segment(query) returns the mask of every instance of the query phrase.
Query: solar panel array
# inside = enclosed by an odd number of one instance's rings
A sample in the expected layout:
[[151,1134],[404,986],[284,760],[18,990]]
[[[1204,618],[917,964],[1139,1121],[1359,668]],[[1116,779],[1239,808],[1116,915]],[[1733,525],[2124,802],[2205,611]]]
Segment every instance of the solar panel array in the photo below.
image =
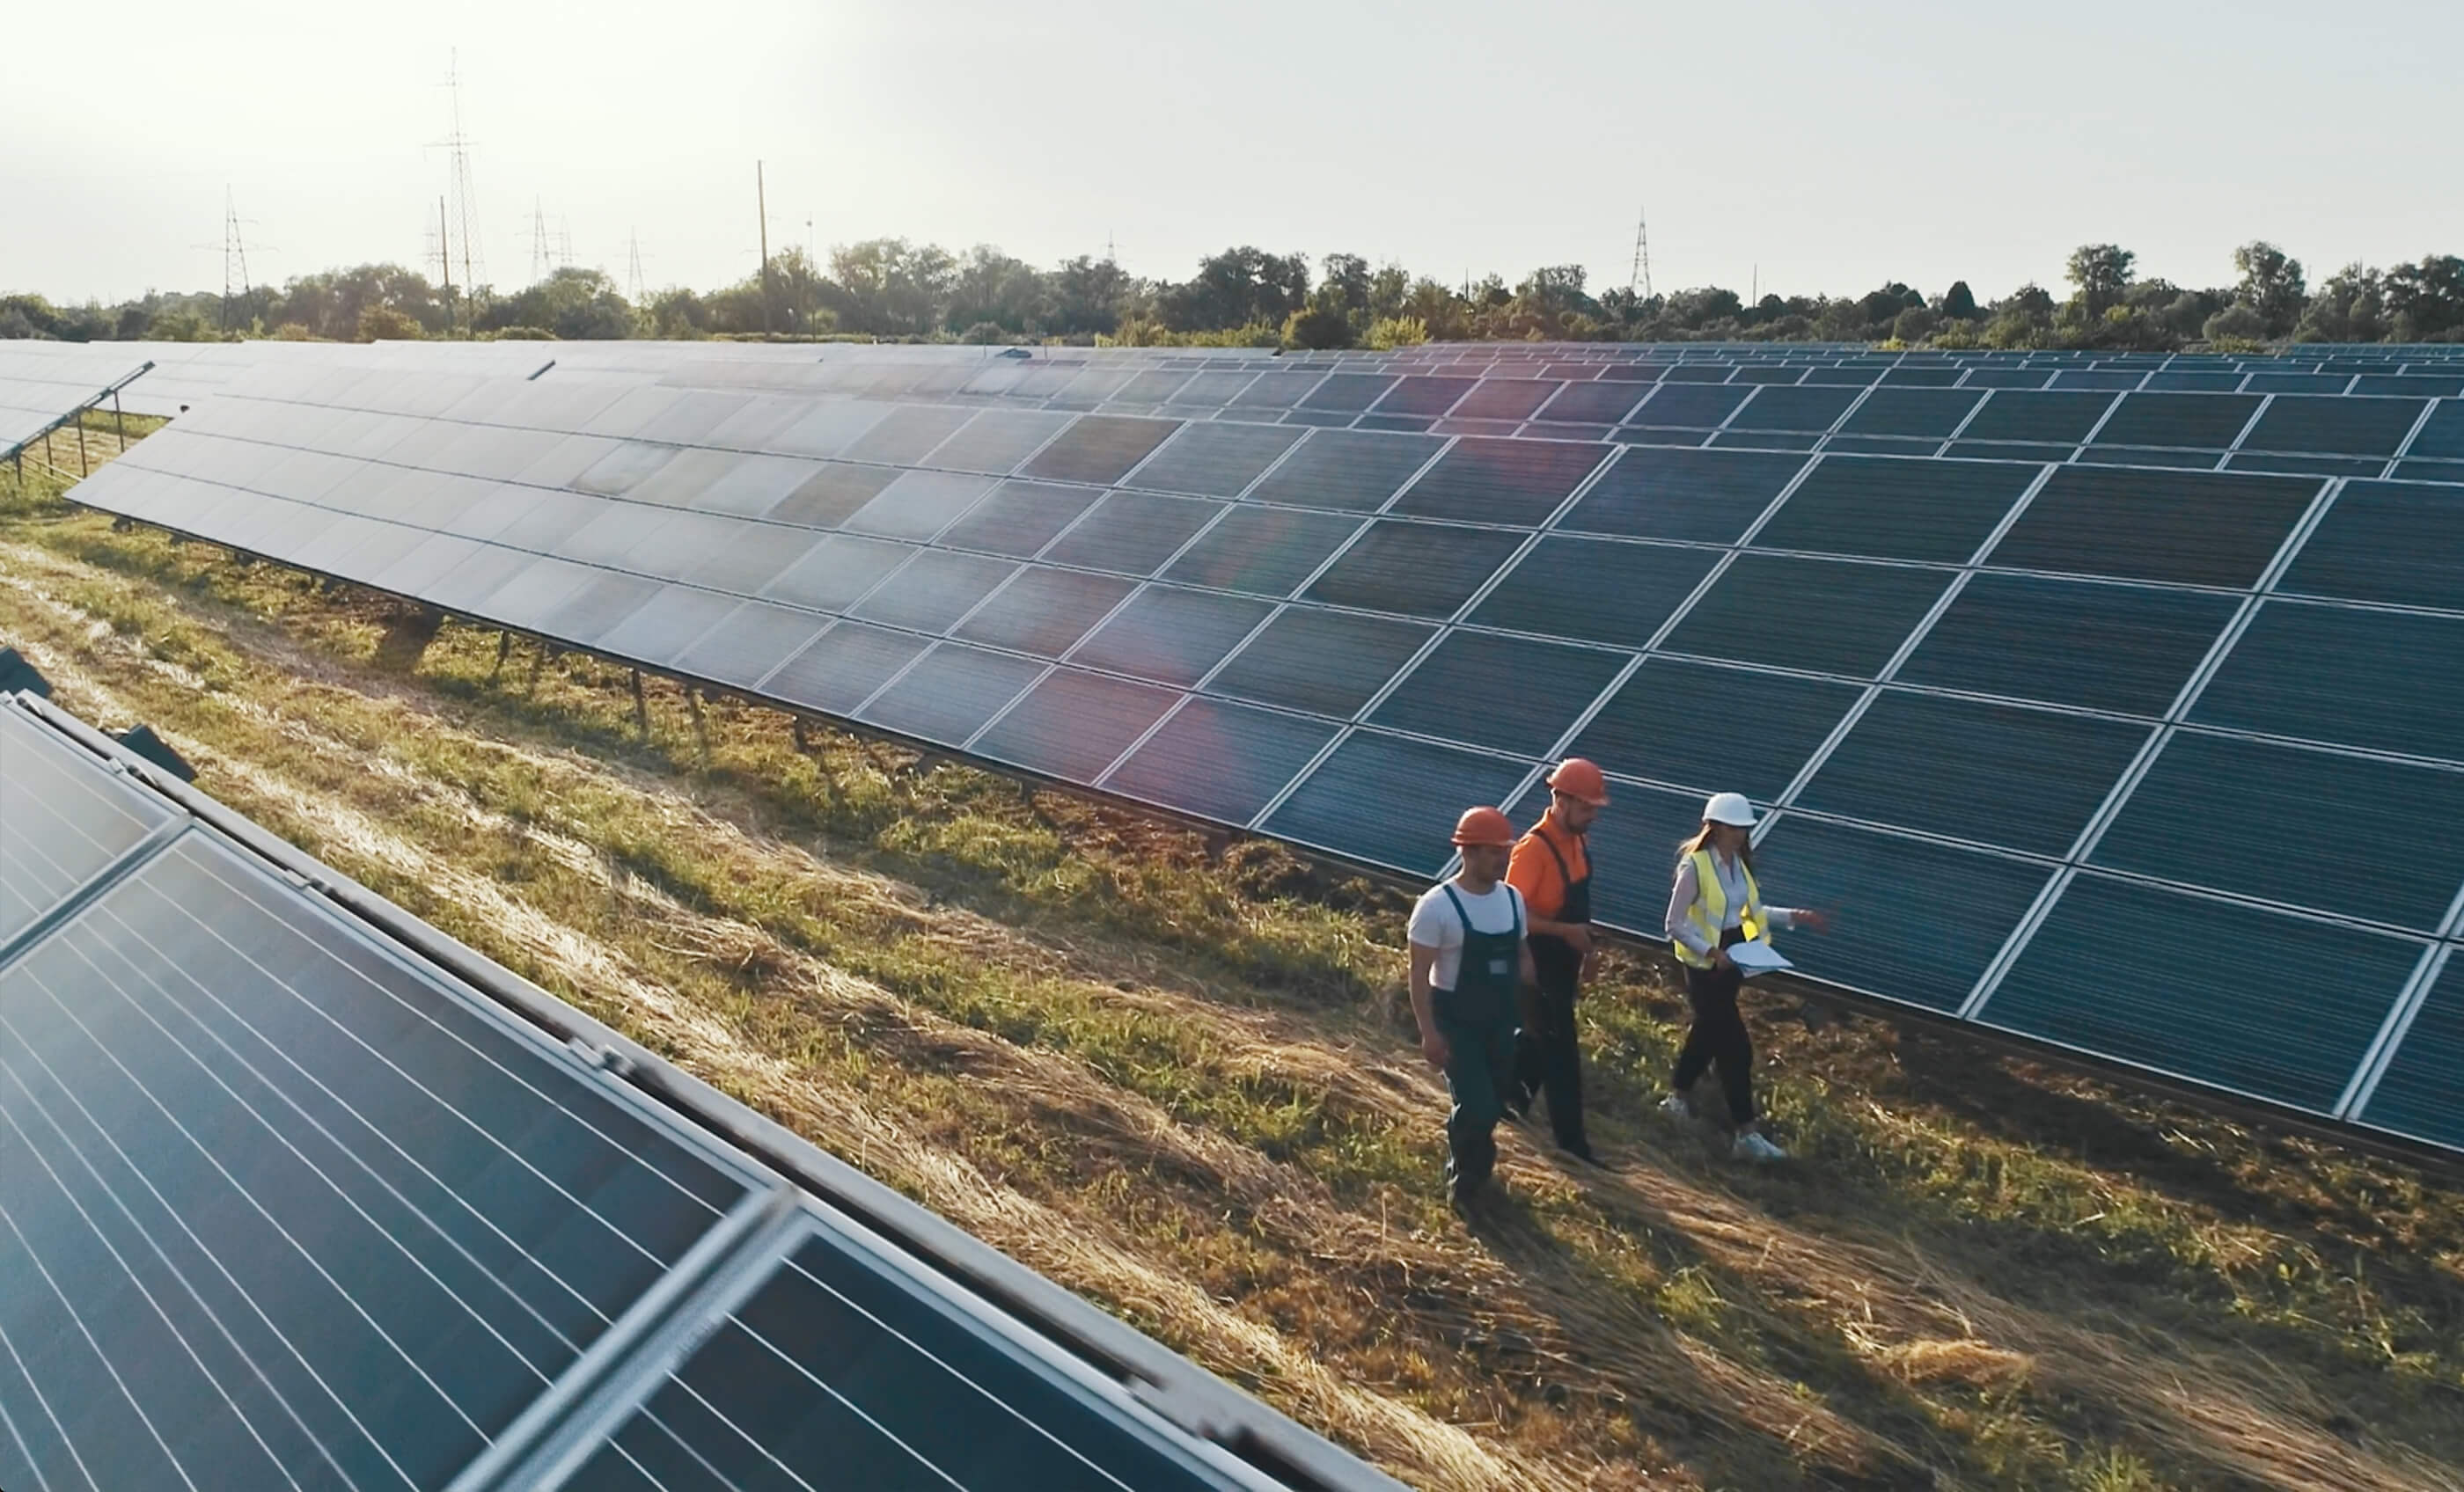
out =
[[[1597,838],[1609,924],[1655,934],[1670,849],[1709,790],[1741,790],[1773,810],[1763,843],[1776,893],[1844,909],[1838,932],[1792,941],[1800,968],[1833,984],[2298,1109],[2464,1145],[2452,1065],[2454,980],[2439,981],[2464,906],[2464,368],[2420,348],[2303,362],[1573,349],[1520,347],[1281,360],[1204,354],[1021,357],[832,348],[806,362],[680,352],[613,376],[497,380],[381,369],[267,375],[205,406],[77,491],[78,500],[624,660],[1416,876],[1444,869],[1443,827],[1469,802],[1537,812],[1542,764],[1571,751],[1597,758],[1622,785]],[[2355,831],[2396,803],[2409,832],[2398,859],[2364,851]]]
[[[725,1142],[693,1112],[654,1102],[612,1065],[517,1019],[496,989],[470,983],[326,891],[333,876],[207,801],[152,787],[97,735],[25,695],[0,705],[0,1484],[12,1488],[1265,1488],[1286,1486],[1140,1406],[1123,1385],[845,1212]],[[1210,1380],[1221,1424],[1247,1420],[1326,1474],[1299,1485],[1393,1489],[1394,1483]],[[874,1188],[874,1215],[946,1226]],[[759,1123],[708,1094],[732,1130]]]
[[108,393],[112,386],[140,373],[144,358],[126,344],[73,344],[0,340],[0,460],[5,460]]

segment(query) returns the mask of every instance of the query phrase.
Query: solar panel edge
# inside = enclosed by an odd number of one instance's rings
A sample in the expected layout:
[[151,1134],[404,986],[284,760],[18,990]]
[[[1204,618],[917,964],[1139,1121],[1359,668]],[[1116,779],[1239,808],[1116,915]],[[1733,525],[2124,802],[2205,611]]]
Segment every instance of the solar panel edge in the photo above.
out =
[[589,1077],[634,1112],[744,1180],[737,1205],[539,1396],[453,1483],[454,1487],[530,1486],[520,1471],[556,1448],[579,1408],[609,1395],[624,1414],[647,1400],[621,1388],[644,1365],[666,1371],[655,1348],[669,1333],[697,1341],[712,1324],[696,1303],[778,1262],[764,1241],[801,1216],[827,1216],[873,1240],[876,1255],[935,1293],[963,1327],[995,1332],[1051,1371],[1064,1373],[1154,1448],[1189,1471],[1191,1486],[1263,1488],[1274,1484],[1211,1442],[1208,1430],[1192,1430],[1136,1401],[1090,1362],[1134,1365],[1134,1374],[1209,1406],[1199,1419],[1209,1427],[1240,1424],[1332,1487],[1395,1492],[1401,1486],[892,1191],[817,1149],[282,842],[193,788],[159,777],[66,712],[31,697],[0,702],[0,723],[22,718],[68,739],[102,772],[113,762],[179,810],[166,844],[188,840],[229,857],[272,891],[308,908],[349,937],[567,1070]]

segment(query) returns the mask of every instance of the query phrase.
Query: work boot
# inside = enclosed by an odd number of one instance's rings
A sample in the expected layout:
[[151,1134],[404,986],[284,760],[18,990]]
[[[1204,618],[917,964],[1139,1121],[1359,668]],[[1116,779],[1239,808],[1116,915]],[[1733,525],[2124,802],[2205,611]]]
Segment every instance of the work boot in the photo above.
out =
[[1737,1158],[1761,1163],[1783,1161],[1789,1158],[1785,1151],[1757,1131],[1748,1131],[1738,1135],[1734,1141],[1733,1153]]

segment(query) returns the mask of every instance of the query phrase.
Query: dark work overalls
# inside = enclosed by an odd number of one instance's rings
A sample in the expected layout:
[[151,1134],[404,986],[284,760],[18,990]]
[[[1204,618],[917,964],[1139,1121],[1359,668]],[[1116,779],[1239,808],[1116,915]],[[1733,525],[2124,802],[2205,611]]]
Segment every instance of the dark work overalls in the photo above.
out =
[[1491,933],[1476,932],[1463,904],[1451,884],[1441,887],[1463,924],[1463,943],[1454,989],[1432,991],[1431,1010],[1451,1052],[1445,1068],[1452,1103],[1446,1128],[1449,1152],[1447,1174],[1450,1192],[1459,1196],[1485,1182],[1493,1168],[1497,1152],[1493,1130],[1502,1114],[1503,1098],[1513,1079],[1513,1048],[1524,925],[1518,898],[1511,932]]
[[[1589,1151],[1583,1117],[1575,1004],[1581,975],[1582,957],[1573,945],[1558,937],[1534,932],[1530,940],[1537,985],[1524,993],[1516,1056],[1516,1082],[1521,1095],[1544,1094],[1555,1142],[1560,1148],[1580,1153]],[[1566,859],[1549,833],[1534,831],[1554,861],[1565,891],[1562,905],[1552,920],[1586,925],[1592,920],[1592,867],[1586,841],[1586,876],[1578,881],[1570,876]]]

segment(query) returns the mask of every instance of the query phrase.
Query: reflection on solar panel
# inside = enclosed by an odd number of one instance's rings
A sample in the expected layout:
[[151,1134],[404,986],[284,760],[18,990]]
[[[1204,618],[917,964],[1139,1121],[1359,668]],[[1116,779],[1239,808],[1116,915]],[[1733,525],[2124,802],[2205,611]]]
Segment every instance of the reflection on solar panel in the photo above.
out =
[[[442,938],[29,696],[6,696],[0,716],[0,1483],[11,1487],[708,1488],[860,1485],[870,1488],[1395,1489],[1395,1484],[809,1147],[781,1138],[759,1160],[725,1138],[758,1129],[756,1117],[473,954],[437,962]],[[1211,1433],[1265,1452],[1273,1475],[1201,1437]]]
[[[441,373],[442,362],[260,370],[76,490],[78,500],[646,666],[1417,876],[1443,860],[1443,824],[1467,801],[1527,800],[1545,761],[1571,749],[1599,758],[1639,802],[1734,787],[1771,806],[1771,868],[1855,910],[1859,930],[1792,943],[1801,969],[1841,986],[2349,1119],[2354,1094],[2223,1062],[2190,1072],[2134,986],[2100,992],[2103,1015],[2063,1014],[2066,981],[2103,977],[2065,906],[2078,888],[2160,888],[2299,957],[2319,916],[2387,940],[2389,965],[2462,933],[2454,817],[2430,819],[2419,899],[2321,900],[2269,867],[2366,782],[2438,804],[2464,765],[2464,586],[2447,467],[2464,468],[2453,348],[2268,360],[1996,354],[1871,356],[1853,348],[1444,345],[1383,354],[935,349],[632,353],[625,366],[520,380]],[[2268,794],[2219,800],[2191,768],[2228,758],[2267,774]],[[1904,883],[1962,911],[1957,930],[1891,922]],[[1655,837],[1619,869],[1652,880],[1667,851]],[[2379,1018],[2418,1003],[2419,978],[2397,980]],[[1623,927],[1656,932],[1648,895],[1624,902]],[[2374,1027],[2347,1069],[2392,1049]]]

